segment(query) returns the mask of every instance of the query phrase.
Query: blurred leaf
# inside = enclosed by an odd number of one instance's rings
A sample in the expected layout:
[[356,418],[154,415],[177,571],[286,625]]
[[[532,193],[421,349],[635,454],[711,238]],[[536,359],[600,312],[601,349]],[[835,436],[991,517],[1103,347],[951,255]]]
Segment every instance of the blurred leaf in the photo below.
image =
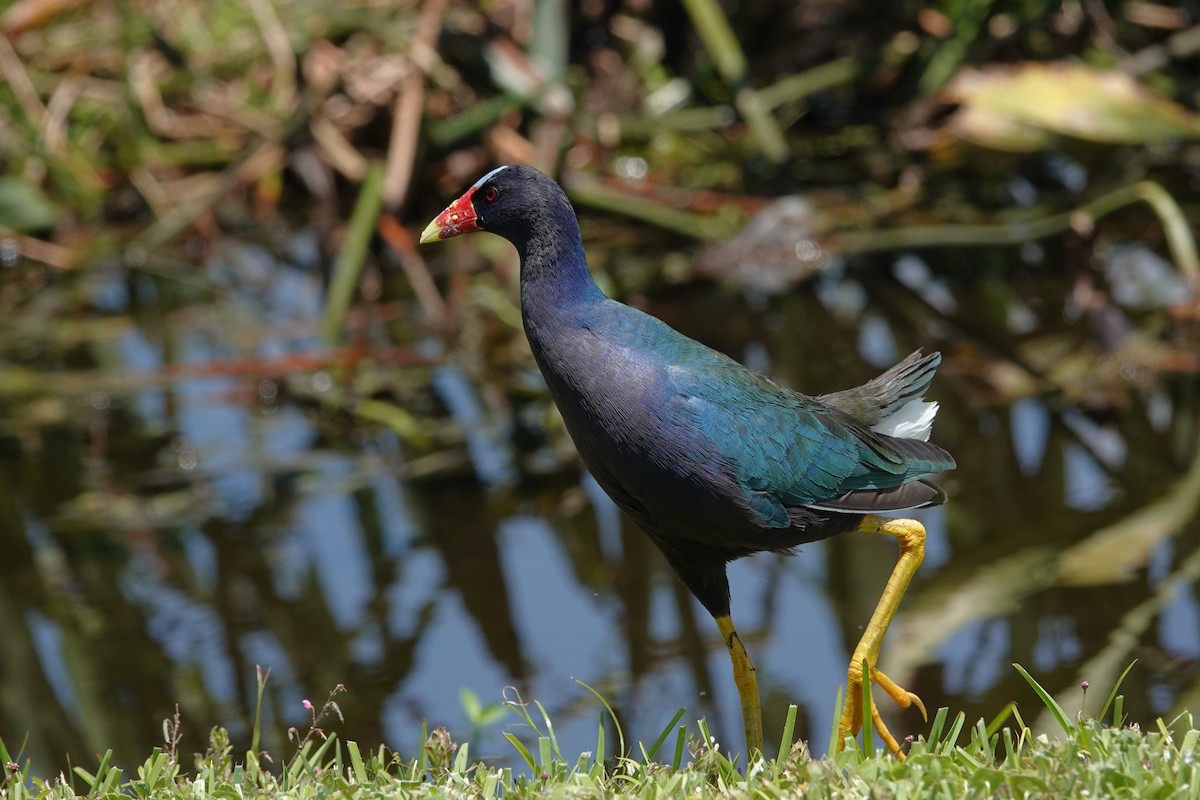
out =
[[0,177],[0,227],[24,233],[28,233],[53,227],[59,216],[59,209],[41,190],[18,177]]
[[460,703],[469,723],[473,728],[480,729],[486,727],[499,721],[507,715],[508,711],[501,703],[494,703],[484,706],[474,691],[469,688],[461,688],[459,694]]
[[1169,308],[1177,304],[1186,302],[1190,296],[1190,290],[1187,282],[1171,263],[1143,244],[1135,243],[1113,245],[1103,259],[1104,272],[1115,302],[1125,307],[1139,309]]
[[543,70],[548,80],[559,81],[566,74],[569,58],[568,44],[570,39],[569,13],[566,3],[561,0],[539,0],[534,7],[534,35],[530,47],[530,54],[533,59]]
[[387,425],[403,438],[419,447],[427,447],[430,442],[429,431],[406,409],[389,402],[369,399],[360,400],[352,410],[360,418]]
[[1051,141],[1048,134],[1059,134],[1098,142],[1118,144],[1156,144],[1174,140],[1200,138],[1200,119],[1184,107],[1151,91],[1122,72],[1060,62],[1052,62],[960,71],[942,93],[946,101],[960,104],[961,109],[950,118],[946,128],[955,135],[987,147],[1020,152],[1043,148]]
[[0,28],[6,36],[12,37],[21,32],[44,24],[53,18],[77,6],[84,4],[88,0],[19,0],[8,7],[0,18]]
[[364,262],[382,205],[382,190],[384,174],[384,165],[375,162],[370,167],[361,187],[349,227],[331,277],[321,328],[322,340],[328,345],[334,345],[340,337],[343,321],[359,282]]
[[1200,510],[1200,442],[1198,442],[1191,464],[1182,479],[1171,486],[1165,495],[1070,547],[1062,553],[1057,567],[1059,583],[1069,586],[1099,586],[1133,579],[1139,570],[1144,568],[1156,548],[1165,540],[1180,533]]
[[[923,28],[935,39],[945,38],[937,44],[920,79],[920,86],[923,92],[932,92],[946,83],[968,56],[973,44],[978,40],[990,14],[994,12],[994,0],[950,0],[942,3],[942,14],[929,7],[922,12]],[[945,30],[935,31],[928,23],[936,19],[935,25],[946,25]]]
[[1013,153],[1030,153],[1053,148],[1056,138],[1052,132],[1010,117],[973,107],[963,107],[949,118],[946,128],[954,137],[996,150]]

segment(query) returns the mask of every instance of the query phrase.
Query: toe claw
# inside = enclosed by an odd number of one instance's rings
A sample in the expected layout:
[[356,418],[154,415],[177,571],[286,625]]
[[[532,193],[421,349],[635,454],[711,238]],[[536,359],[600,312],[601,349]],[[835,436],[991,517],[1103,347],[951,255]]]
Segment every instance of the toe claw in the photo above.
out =
[[922,715],[924,722],[928,723],[929,719],[926,708],[922,700],[914,693],[908,692],[908,697],[911,704],[916,706]]
[[[839,728],[840,737],[855,736],[863,724],[868,721],[862,718],[864,710],[861,704],[863,673],[863,664],[859,662],[857,671],[853,662],[848,674],[848,688]],[[876,668],[868,666],[865,670],[867,679],[878,686],[902,708],[916,707],[927,724],[929,719],[926,706],[918,695],[901,687],[885,674]],[[879,712],[878,706],[873,704],[871,710],[871,724],[887,745],[889,750],[899,758],[904,757],[900,746],[885,725]]]

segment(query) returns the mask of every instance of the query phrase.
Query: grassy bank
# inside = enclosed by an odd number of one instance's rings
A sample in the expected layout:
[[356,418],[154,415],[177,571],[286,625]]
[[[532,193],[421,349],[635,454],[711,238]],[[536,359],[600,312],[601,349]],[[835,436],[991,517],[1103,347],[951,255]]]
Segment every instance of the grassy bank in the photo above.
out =
[[[939,711],[927,735],[912,743],[905,761],[855,747],[824,759],[813,759],[805,743],[781,746],[778,758],[754,757],[746,769],[739,756],[729,758],[700,721],[700,734],[687,737],[677,715],[654,743],[636,745],[631,756],[607,758],[603,726],[594,751],[571,756],[560,751],[548,720],[526,705],[511,704],[521,723],[516,729],[534,733],[531,745],[506,732],[517,754],[515,767],[472,763],[470,744],[454,744],[443,728],[434,729],[418,757],[409,760],[381,746],[368,752],[357,743],[325,735],[319,725],[339,710],[331,698],[305,734],[294,731],[295,753],[283,761],[252,749],[236,759],[227,732],[214,728],[207,752],[192,759],[174,751],[178,719],[164,724],[165,746],[154,750],[142,765],[127,771],[111,763],[107,754],[93,771],[77,766],[72,773],[45,778],[0,743],[0,755],[6,763],[4,798],[145,797],[190,799],[279,796],[288,798],[438,796],[467,797],[780,797],[798,794],[808,797],[974,798],[1035,797],[1200,798],[1199,732],[1190,713],[1142,727],[1122,720],[1120,697],[1114,691],[1102,712],[1124,722],[1116,726],[1093,718],[1073,719],[1031,680],[1029,681],[1059,724],[1056,735],[1035,735],[1014,705],[989,725]],[[791,742],[792,710],[780,744]]]

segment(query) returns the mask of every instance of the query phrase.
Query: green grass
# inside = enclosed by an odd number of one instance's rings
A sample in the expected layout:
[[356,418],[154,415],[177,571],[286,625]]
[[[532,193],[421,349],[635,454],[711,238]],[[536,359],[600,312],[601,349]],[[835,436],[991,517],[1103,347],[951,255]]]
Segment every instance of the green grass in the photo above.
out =
[[[981,720],[970,726],[961,712],[952,718],[944,707],[936,714],[928,736],[913,742],[906,762],[853,747],[826,759],[812,759],[804,743],[782,748],[777,759],[754,758],[747,768],[728,757],[699,721],[700,736],[686,737],[681,710],[651,745],[635,745],[632,755],[607,757],[603,724],[594,750],[570,758],[560,751],[550,718],[540,704],[527,705],[519,696],[505,704],[533,736],[530,744],[508,732],[519,767],[501,767],[471,762],[469,744],[456,745],[442,728],[433,730],[418,756],[408,760],[381,747],[365,752],[357,743],[321,734],[321,721],[339,712],[332,693],[304,736],[294,730],[295,753],[269,770],[250,752],[235,760],[227,732],[215,728],[206,753],[187,771],[176,757],[168,720],[166,748],[155,748],[144,763],[127,775],[104,755],[94,772],[77,767],[72,775],[43,780],[0,742],[0,757],[8,765],[0,798],[149,797],[195,800],[256,797],[321,798],[450,797],[493,798],[556,797],[724,797],[765,799],[799,795],[816,798],[988,798],[1029,797],[1200,798],[1200,734],[1190,713],[1142,728],[1121,720],[1121,698],[1115,687],[1100,717],[1112,709],[1116,725],[1085,717],[1069,718],[1025,671],[1017,667],[1060,724],[1058,736],[1033,735],[1014,705],[1005,709],[990,725]],[[794,706],[780,741],[789,743],[795,719]]]

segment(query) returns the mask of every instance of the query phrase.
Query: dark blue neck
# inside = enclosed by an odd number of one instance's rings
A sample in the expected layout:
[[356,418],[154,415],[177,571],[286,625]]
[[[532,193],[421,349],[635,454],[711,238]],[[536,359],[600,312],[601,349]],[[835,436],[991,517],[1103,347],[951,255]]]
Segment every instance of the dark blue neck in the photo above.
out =
[[589,271],[577,222],[569,205],[565,203],[539,219],[529,230],[523,241],[514,242],[521,258],[521,301],[523,312],[528,316],[544,318],[577,306],[602,301],[604,297]]

